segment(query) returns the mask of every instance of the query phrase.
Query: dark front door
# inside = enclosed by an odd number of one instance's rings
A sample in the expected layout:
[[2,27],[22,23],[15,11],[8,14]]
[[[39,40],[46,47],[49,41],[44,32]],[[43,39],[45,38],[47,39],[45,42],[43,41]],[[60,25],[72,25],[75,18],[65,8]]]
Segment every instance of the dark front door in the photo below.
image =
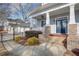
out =
[[60,20],[56,20],[56,32],[59,33],[67,33],[67,20],[65,19],[66,20],[62,19]]

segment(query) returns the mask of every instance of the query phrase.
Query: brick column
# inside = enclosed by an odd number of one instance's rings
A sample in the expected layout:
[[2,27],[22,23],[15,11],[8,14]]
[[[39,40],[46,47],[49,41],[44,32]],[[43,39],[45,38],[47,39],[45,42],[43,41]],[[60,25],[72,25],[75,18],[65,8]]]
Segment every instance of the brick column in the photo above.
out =
[[75,5],[74,4],[70,6],[70,16],[69,29],[69,34],[76,34],[77,32],[77,25],[75,21]]
[[49,26],[45,26],[45,30],[44,33],[47,38],[49,34],[50,34],[51,28],[50,26]]
[[75,19],[75,5],[74,4],[70,6],[70,16],[69,29],[69,34],[67,40],[67,48],[70,50],[75,49],[78,44],[76,44],[77,42],[76,43],[77,39],[77,25]]
[[51,29],[50,26],[50,17],[49,13],[46,13],[46,21],[45,32],[44,33],[46,37],[50,34]]
[[77,24],[69,24],[69,34],[76,35],[77,33]]

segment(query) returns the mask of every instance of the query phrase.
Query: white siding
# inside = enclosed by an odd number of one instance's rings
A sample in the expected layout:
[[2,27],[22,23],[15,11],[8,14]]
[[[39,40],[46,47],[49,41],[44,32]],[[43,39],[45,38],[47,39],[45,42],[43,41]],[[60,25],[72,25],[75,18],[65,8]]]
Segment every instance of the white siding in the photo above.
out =
[[37,20],[37,27],[41,27],[41,20]]
[[57,33],[56,32],[56,25],[51,25],[51,34]]
[[75,17],[77,18],[75,18],[77,23],[79,23],[79,11],[76,11],[75,13]]

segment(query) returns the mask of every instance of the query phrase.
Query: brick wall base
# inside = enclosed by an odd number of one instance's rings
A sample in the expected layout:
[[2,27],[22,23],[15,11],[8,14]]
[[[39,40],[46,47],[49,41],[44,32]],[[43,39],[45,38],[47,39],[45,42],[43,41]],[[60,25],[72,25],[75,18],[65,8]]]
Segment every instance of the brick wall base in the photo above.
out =
[[79,48],[79,35],[68,35],[67,42],[67,48],[68,50],[72,50],[78,48]]
[[77,33],[77,24],[69,24],[69,32],[67,40],[67,48],[68,50],[72,50],[76,48],[79,48],[79,35]]

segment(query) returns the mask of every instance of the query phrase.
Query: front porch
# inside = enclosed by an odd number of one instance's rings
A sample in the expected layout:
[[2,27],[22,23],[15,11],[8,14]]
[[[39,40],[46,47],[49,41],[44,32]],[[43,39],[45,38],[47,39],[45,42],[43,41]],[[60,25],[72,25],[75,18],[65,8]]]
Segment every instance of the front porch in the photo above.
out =
[[[68,6],[67,5],[63,5],[66,7],[62,7],[62,6],[56,8],[50,9],[46,12],[46,11],[41,12],[36,14],[38,16],[31,17],[34,19],[32,20],[36,20],[35,21],[34,25],[37,25],[32,28],[36,28],[34,29],[38,30],[41,28],[43,28],[40,30],[44,32],[42,33],[46,35],[44,36],[48,36],[50,34],[62,34],[63,31],[65,33],[63,34],[68,34],[67,43],[67,47],[70,51],[71,50],[75,48],[79,48],[79,44],[75,42],[76,41],[78,41],[79,42],[78,40],[79,38],[78,39],[79,33],[79,29],[78,31],[79,27],[79,26],[78,22],[79,24],[78,18],[79,20],[78,14],[79,16],[79,4],[72,4]],[[60,21],[60,20],[67,20],[67,23],[63,21],[64,22]],[[57,22],[59,23],[56,22],[59,21],[61,22]],[[33,25],[33,24],[34,23],[30,24]],[[72,43],[73,40],[74,42]],[[71,38],[72,37],[74,38]]]
[[[67,32],[67,34],[69,34],[69,26],[70,24],[78,24],[77,20],[78,21],[79,8],[78,8],[79,7],[79,4],[71,5],[71,6],[67,6],[67,7],[63,8],[48,13],[40,15],[39,16],[33,17],[33,19],[34,20],[32,24],[32,26],[34,30],[35,28],[37,28],[37,30],[41,30],[47,26],[50,26],[51,28],[53,28],[53,29],[51,29],[51,32],[49,32],[53,34],[53,33],[59,33],[57,32],[57,25],[56,22],[57,22],[57,20],[67,20],[68,23],[67,23],[67,30],[68,30]],[[58,24],[61,25],[61,24]],[[60,30],[62,30],[60,29]],[[73,8],[73,9],[72,9]],[[72,10],[73,10],[73,11]],[[71,12],[72,11],[72,12]],[[34,22],[35,22],[35,23]],[[34,23],[34,24],[33,24]],[[54,30],[53,30],[54,29]],[[60,33],[61,33],[61,32]]]

